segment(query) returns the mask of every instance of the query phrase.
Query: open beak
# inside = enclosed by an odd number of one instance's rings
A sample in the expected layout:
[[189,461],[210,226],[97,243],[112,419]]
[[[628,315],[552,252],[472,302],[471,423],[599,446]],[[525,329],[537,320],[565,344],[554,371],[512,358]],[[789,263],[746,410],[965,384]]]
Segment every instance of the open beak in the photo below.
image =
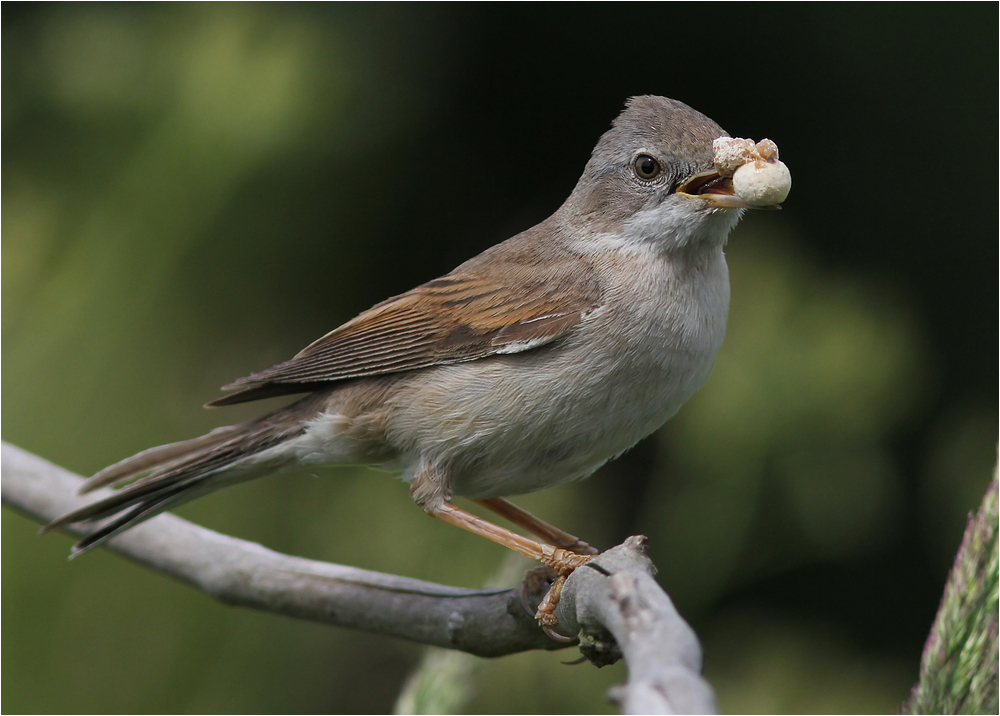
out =
[[731,178],[722,176],[715,170],[695,174],[677,188],[676,193],[702,199],[710,208],[731,209],[753,209],[778,210],[782,207],[778,204],[763,206],[755,206],[747,203],[735,194]]

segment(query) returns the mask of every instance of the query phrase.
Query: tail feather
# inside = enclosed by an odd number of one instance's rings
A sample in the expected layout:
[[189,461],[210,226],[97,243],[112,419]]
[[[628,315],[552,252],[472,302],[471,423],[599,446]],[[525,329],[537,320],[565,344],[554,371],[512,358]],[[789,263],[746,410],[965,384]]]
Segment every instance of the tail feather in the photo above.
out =
[[[89,533],[72,546],[71,558],[99,545],[126,530],[176,505],[198,496],[193,494],[183,494],[188,486],[181,485],[164,489],[153,499],[148,499],[132,505],[132,508],[112,521]],[[117,511],[128,505],[115,506]]]
[[266,452],[303,433],[305,421],[317,413],[326,394],[314,394],[248,423],[218,429],[198,438],[149,449],[100,471],[86,482],[80,492],[87,492],[105,485],[118,485],[136,477],[140,478],[115,494],[80,508],[45,525],[41,532],[47,532],[78,523],[94,523],[111,519],[89,533],[73,547],[73,557],[157,514],[226,485],[251,479],[275,471],[289,461],[289,457],[277,453],[267,457]]
[[229,438],[241,426],[226,426],[212,431],[205,435],[196,438],[155,447],[143,451],[101,470],[86,481],[78,491],[81,495],[109,485],[118,486],[154,469],[161,469],[165,466],[188,457],[195,451],[215,445]]

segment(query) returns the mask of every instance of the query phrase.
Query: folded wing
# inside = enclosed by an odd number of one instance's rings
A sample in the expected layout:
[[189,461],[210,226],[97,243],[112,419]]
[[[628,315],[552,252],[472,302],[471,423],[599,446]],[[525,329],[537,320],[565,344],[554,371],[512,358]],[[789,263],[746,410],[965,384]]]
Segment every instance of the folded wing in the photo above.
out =
[[464,362],[500,354],[512,354],[537,348],[566,334],[601,303],[601,291],[597,282],[554,275],[545,280],[519,279],[516,270],[501,278],[488,278],[469,272],[455,272],[382,302],[314,342],[290,360],[238,380],[224,387],[242,389],[210,402],[209,406],[227,405],[282,394],[315,390],[332,381],[412,370],[437,365]]

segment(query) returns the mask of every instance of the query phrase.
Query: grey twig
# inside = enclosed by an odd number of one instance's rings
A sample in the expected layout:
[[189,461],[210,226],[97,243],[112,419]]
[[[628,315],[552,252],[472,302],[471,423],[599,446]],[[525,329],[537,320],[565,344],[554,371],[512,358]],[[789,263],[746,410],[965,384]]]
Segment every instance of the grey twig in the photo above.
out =
[[609,653],[612,659],[618,649],[628,665],[629,677],[627,684],[615,688],[610,696],[626,714],[695,714],[716,713],[714,692],[701,675],[701,646],[692,629],[679,615],[669,598],[654,580],[655,568],[646,555],[642,535],[627,538],[624,543],[601,554],[584,568],[577,569],[568,580],[557,613],[561,629],[578,630],[586,635],[581,649],[595,651],[594,659]]
[[[279,554],[256,544],[222,535],[164,513],[107,542],[108,549],[193,586],[227,604],[249,607],[305,619],[379,633],[481,656],[498,656],[533,649],[557,649],[565,646],[546,637],[520,605],[517,588],[474,590],[457,588]],[[567,580],[558,612],[560,633],[581,636],[581,651],[599,666],[624,657],[630,673],[628,684],[617,688],[612,696],[626,713],[715,713],[713,692],[700,676],[701,649],[694,634],[653,579],[654,569],[644,552],[644,537],[632,537],[578,570]],[[8,443],[2,443],[2,503],[40,521],[48,521],[80,506],[85,500],[76,494],[82,478]]]
[[[107,549],[200,589],[223,603],[254,608],[304,619],[390,635],[420,643],[461,650],[480,656],[498,656],[533,649],[553,649],[563,647],[546,637],[520,606],[507,609],[517,598],[517,589],[463,589],[280,554],[253,543],[216,533],[169,514],[162,514],[109,541]],[[2,503],[44,523],[95,498],[76,495],[83,478],[8,443],[2,445]]]

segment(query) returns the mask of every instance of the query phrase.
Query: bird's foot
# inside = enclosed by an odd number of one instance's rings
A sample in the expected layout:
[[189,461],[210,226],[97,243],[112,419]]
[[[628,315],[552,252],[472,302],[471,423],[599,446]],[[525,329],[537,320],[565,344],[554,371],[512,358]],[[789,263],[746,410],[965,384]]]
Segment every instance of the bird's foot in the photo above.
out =
[[568,637],[557,633],[554,629],[558,622],[555,613],[566,580],[574,570],[590,561],[595,556],[590,554],[584,555],[576,554],[560,549],[555,549],[542,566],[528,571],[522,584],[520,593],[522,604],[529,613],[531,612],[527,597],[530,593],[539,591],[543,582],[551,582],[551,586],[534,613],[534,617],[546,634],[556,641],[571,643],[576,641],[576,637]]

